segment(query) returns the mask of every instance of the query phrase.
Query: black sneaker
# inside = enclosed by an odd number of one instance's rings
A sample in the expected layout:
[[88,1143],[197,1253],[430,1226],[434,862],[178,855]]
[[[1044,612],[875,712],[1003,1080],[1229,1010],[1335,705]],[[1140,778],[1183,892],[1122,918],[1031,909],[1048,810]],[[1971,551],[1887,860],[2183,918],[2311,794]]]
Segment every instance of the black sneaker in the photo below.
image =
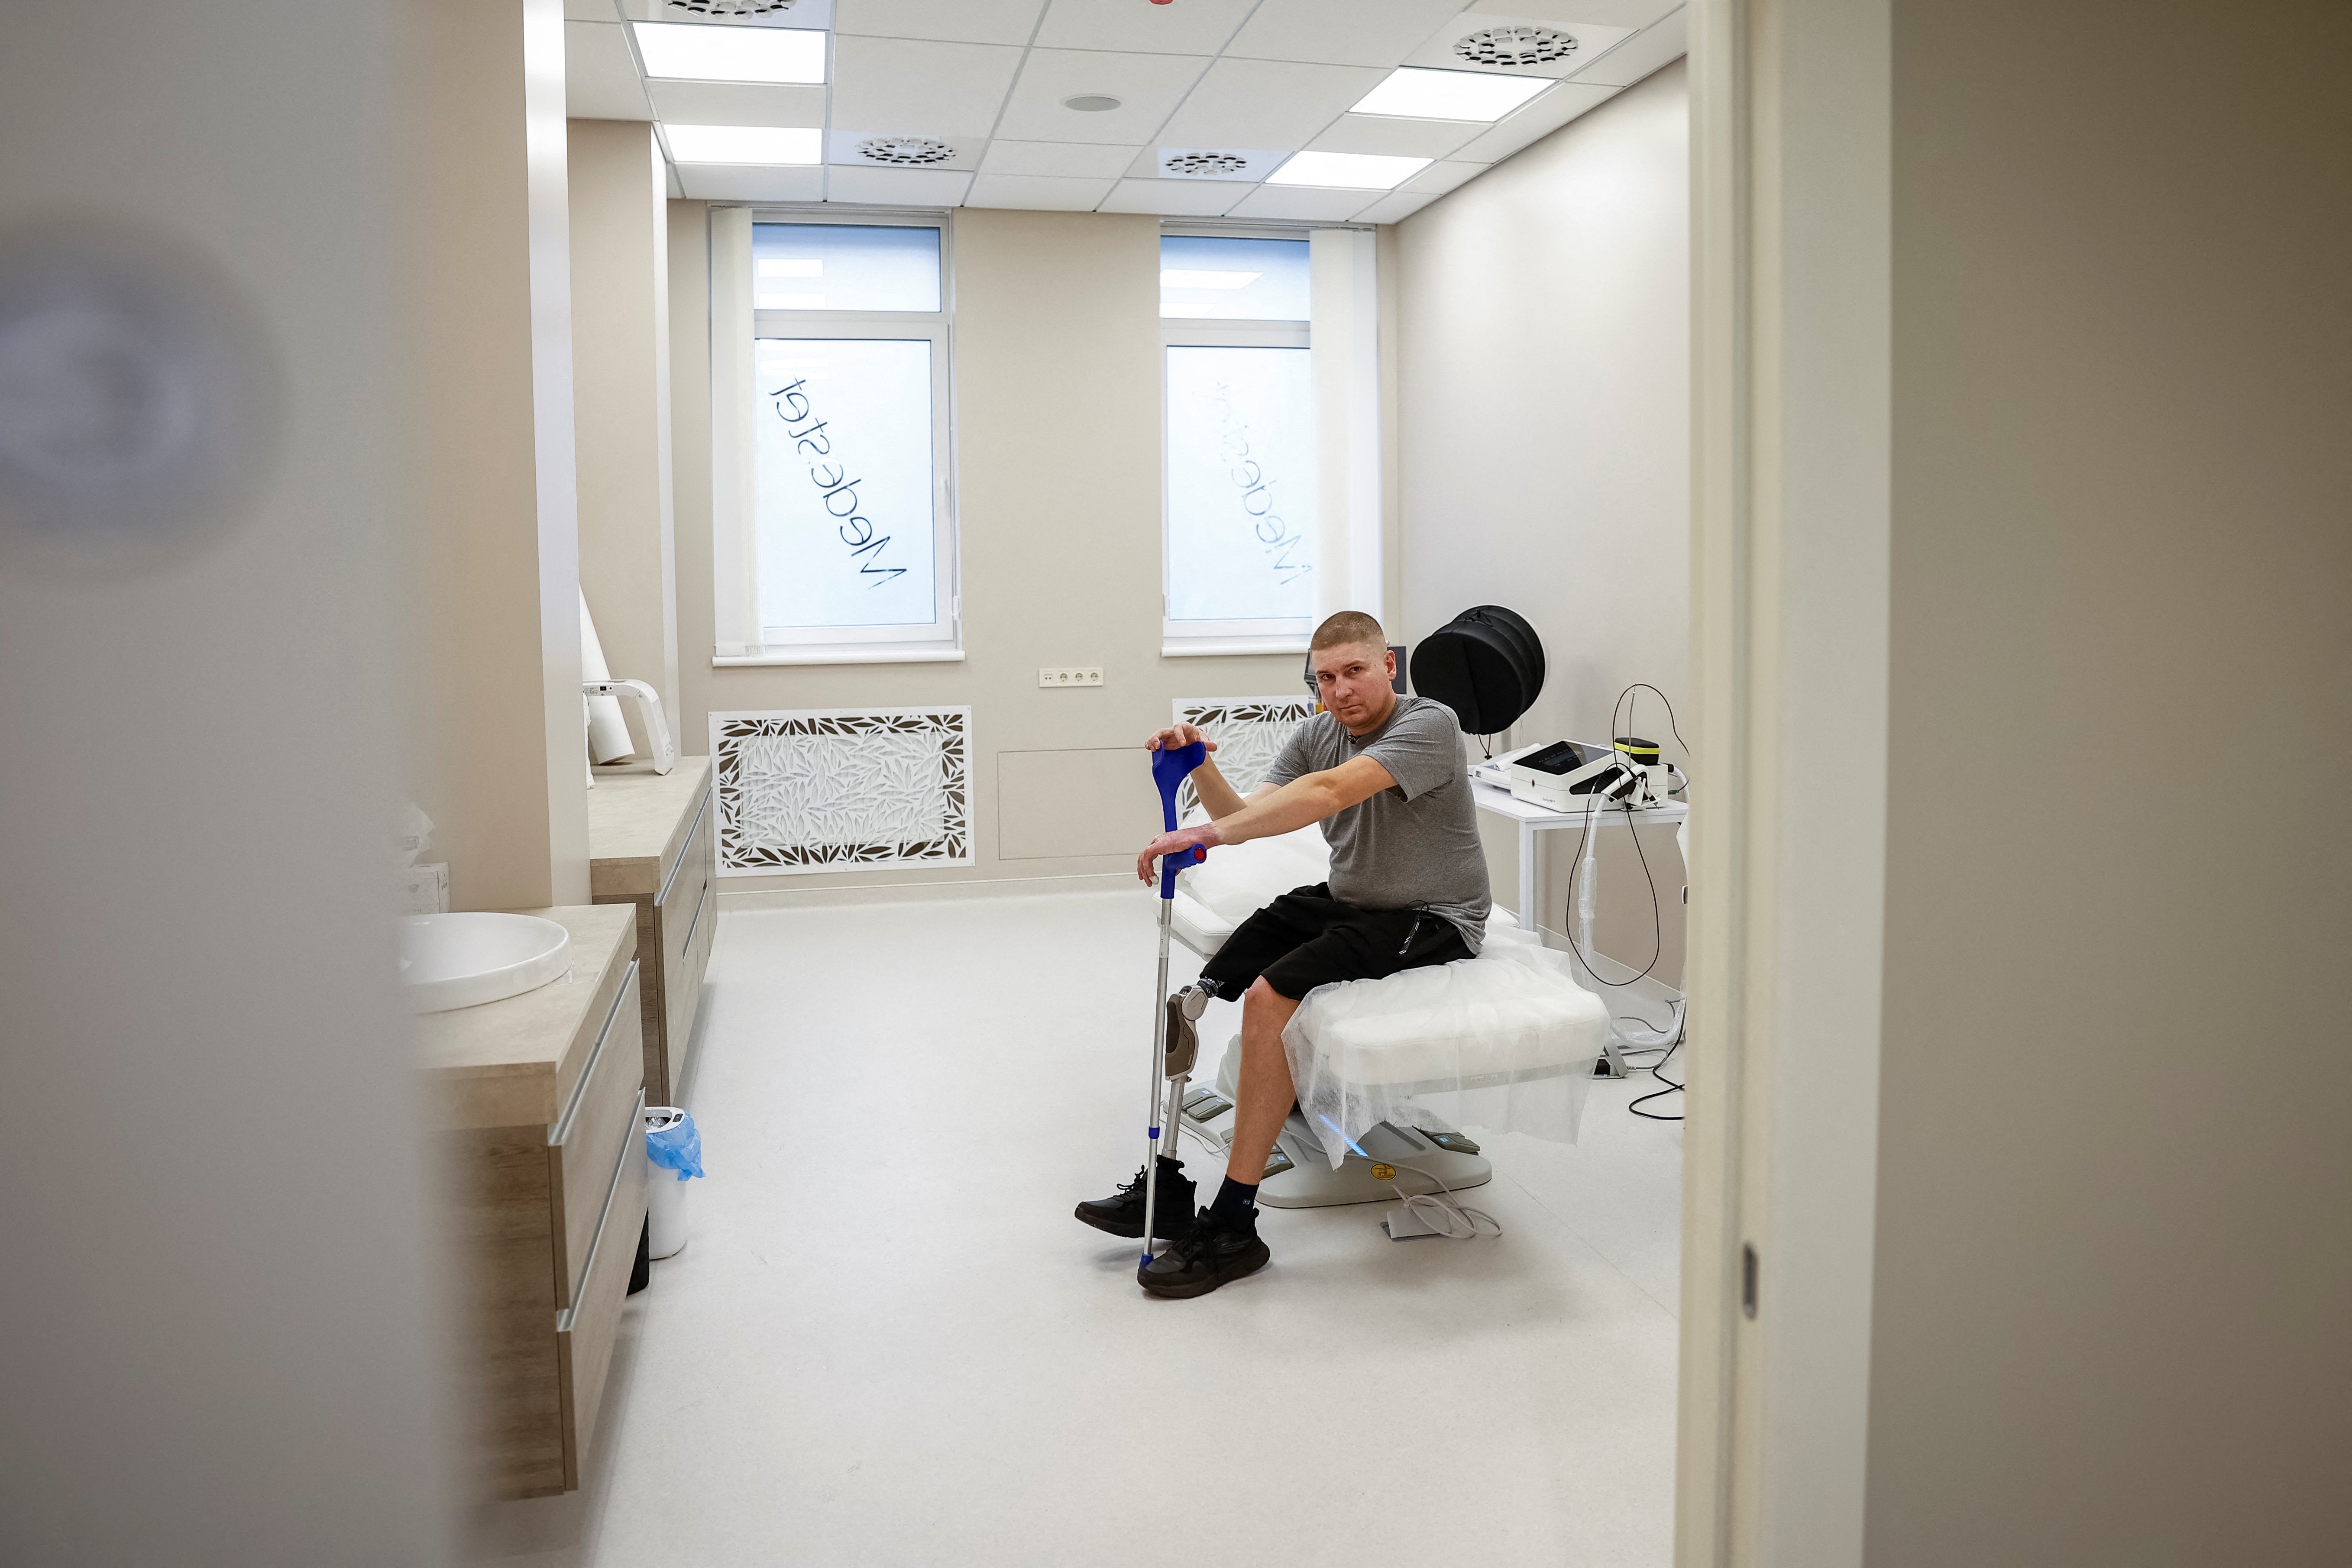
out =
[[[1121,1237],[1142,1237],[1147,1173],[1139,1169],[1136,1176],[1109,1197],[1079,1203],[1075,1211],[1077,1219],[1096,1228]],[[1194,1181],[1182,1173],[1181,1163],[1171,1157],[1160,1156],[1155,1235],[1165,1237],[1179,1235],[1192,1223],[1195,1193]]]
[[1171,1247],[1139,1268],[1137,1278],[1143,1290],[1159,1297],[1189,1298],[1205,1294],[1224,1283],[1255,1272],[1270,1261],[1270,1252],[1256,1233],[1254,1223],[1244,1227],[1232,1227],[1203,1209]]

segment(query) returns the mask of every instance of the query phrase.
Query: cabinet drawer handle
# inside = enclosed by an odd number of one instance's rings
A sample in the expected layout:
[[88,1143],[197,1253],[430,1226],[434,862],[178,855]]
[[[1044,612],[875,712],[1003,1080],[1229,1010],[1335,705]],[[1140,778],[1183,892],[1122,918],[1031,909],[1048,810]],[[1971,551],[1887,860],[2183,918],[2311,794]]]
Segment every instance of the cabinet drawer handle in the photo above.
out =
[[667,902],[670,890],[699,836],[700,829],[711,798],[707,792],[700,805],[693,826],[677,858],[653,901],[657,909]]
[[594,1073],[621,1008],[638,971],[638,962],[633,958],[628,963],[612,1005],[604,1022],[590,1058],[580,1076],[562,1116],[548,1138],[551,1146],[561,1146],[565,1142]]
[[709,885],[706,882],[701,899],[698,903],[685,937],[681,942],[678,951],[681,957],[690,949],[696,931],[698,928],[700,916],[707,907],[711,891]]

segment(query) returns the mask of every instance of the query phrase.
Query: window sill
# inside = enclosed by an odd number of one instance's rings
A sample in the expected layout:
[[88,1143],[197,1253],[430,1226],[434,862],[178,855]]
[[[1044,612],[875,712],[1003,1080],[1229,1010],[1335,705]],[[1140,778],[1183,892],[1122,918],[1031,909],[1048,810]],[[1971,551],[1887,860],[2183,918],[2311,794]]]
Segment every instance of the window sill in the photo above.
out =
[[1227,657],[1295,654],[1304,656],[1308,650],[1309,638],[1295,637],[1215,639],[1212,638],[1164,640],[1161,651],[1162,658]]
[[833,665],[931,662],[965,662],[966,655],[961,648],[901,648],[782,650],[773,649],[754,655],[715,655],[710,661],[713,668]]

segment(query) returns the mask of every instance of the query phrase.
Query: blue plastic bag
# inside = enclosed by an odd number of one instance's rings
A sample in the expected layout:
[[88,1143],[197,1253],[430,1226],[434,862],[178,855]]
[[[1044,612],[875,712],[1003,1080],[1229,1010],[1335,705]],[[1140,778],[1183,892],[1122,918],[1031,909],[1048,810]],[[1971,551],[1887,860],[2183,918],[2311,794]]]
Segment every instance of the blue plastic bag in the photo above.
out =
[[689,1112],[678,1111],[678,1121],[665,1128],[646,1132],[646,1153],[654,1164],[676,1172],[677,1181],[704,1176],[698,1131]]

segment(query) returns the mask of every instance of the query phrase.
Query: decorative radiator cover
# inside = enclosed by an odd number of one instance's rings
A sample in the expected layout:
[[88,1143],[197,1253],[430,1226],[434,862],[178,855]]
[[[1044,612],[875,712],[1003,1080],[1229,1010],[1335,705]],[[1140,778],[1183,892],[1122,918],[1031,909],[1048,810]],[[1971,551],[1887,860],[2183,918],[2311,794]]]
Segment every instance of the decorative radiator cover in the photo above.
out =
[[892,709],[714,712],[710,717],[710,745],[716,789],[719,876],[794,874],[842,868],[972,864],[970,779],[970,708],[901,708]]
[[[1244,795],[1262,784],[1292,729],[1318,710],[1314,699],[1298,696],[1209,700],[1177,700],[1173,705],[1175,721],[1193,724],[1219,744],[1213,757],[1223,776]],[[1191,810],[1198,802],[1189,779],[1178,797],[1180,813]]]

